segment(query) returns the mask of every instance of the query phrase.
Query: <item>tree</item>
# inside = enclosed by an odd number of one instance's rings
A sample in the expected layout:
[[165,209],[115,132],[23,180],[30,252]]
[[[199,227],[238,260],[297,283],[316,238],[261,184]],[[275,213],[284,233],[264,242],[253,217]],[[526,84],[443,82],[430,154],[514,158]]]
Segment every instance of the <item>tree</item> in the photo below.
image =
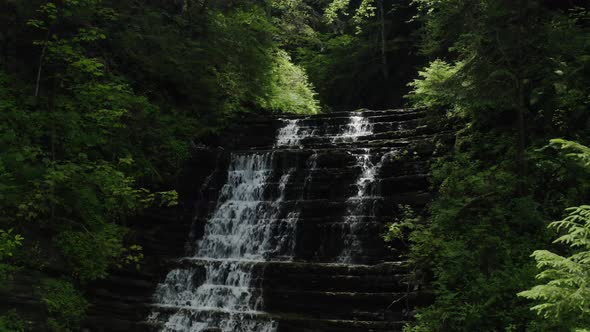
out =
[[[544,318],[562,327],[568,327],[573,331],[590,331],[590,206],[584,205],[567,209],[568,215],[565,219],[551,223],[547,226],[563,234],[553,242],[566,245],[570,247],[569,257],[547,250],[536,250],[532,255],[537,263],[537,267],[542,271],[535,277],[546,282],[528,290],[518,293],[519,296],[532,300],[538,303],[530,309]],[[574,142],[563,140],[552,140],[552,145],[569,152],[565,156],[576,159],[582,166],[586,172],[590,172],[590,148],[586,147]]]
[[588,81],[581,73],[587,73],[588,35],[585,8],[573,8],[571,3],[556,7],[545,1],[509,1],[417,0],[423,25],[422,52],[430,58],[430,64],[420,71],[420,77],[410,84],[413,90],[408,96],[414,106],[427,108],[433,120],[457,133],[452,153],[442,158],[433,165],[434,184],[438,194],[431,208],[431,223],[417,229],[411,236],[410,260],[435,295],[433,304],[418,311],[415,331],[434,331],[563,330],[563,326],[537,321],[515,293],[534,284],[535,267],[528,258],[533,249],[550,241],[545,229],[547,224],[558,217],[563,209],[588,195],[588,186],[572,185],[577,178],[559,158],[541,149],[551,137],[560,136],[585,142],[589,134],[583,124],[588,124],[587,88],[579,84]]
[[[386,21],[385,17],[386,13],[384,0],[362,0],[359,5],[354,11],[355,13],[352,20],[356,25],[357,33],[362,32],[362,25],[367,23],[365,21],[371,18],[377,16],[376,12],[378,11],[379,30],[381,66],[383,77],[387,82],[389,76],[388,71],[387,58]],[[349,15],[347,10],[351,5],[350,0],[335,0],[327,7],[325,15],[329,23],[334,23],[340,13],[345,16]]]
[[[320,111],[304,70],[292,63],[290,57],[279,48],[267,4],[256,1],[156,1],[140,4],[134,1],[86,0],[2,2],[0,37],[0,279],[20,268],[20,273],[50,272],[53,278],[44,282],[41,295],[48,317],[47,326],[55,331],[75,330],[85,313],[84,290],[91,281],[108,277],[114,269],[140,267],[142,248],[130,241],[129,219],[137,217],[146,207],[175,205],[178,195],[173,189],[190,152],[191,140],[229,125],[237,114],[251,111],[312,113]],[[19,330],[12,314],[0,316],[0,330],[7,326]]]
[[315,34],[309,34],[307,40],[299,40],[294,57],[295,63],[302,65],[306,69],[313,84],[318,90],[322,105],[335,109],[348,109],[361,107],[378,108],[401,107],[404,103],[403,96],[408,90],[405,84],[415,75],[415,69],[424,60],[417,54],[417,29],[419,22],[411,19],[416,13],[416,8],[411,5],[411,1],[373,0],[358,1],[340,0],[321,2],[308,0],[303,2],[313,9],[305,12],[308,18],[307,24],[315,29]]

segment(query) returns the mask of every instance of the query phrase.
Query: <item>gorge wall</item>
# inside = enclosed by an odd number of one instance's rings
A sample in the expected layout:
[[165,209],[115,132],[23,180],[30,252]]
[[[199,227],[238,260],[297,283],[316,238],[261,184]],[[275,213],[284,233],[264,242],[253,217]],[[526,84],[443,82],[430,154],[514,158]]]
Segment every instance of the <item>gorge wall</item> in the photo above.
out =
[[93,331],[280,331],[398,331],[411,316],[413,307],[426,299],[425,294],[407,282],[401,256],[404,246],[400,243],[385,243],[382,238],[386,225],[401,217],[401,207],[408,205],[421,212],[431,199],[429,187],[429,164],[435,149],[434,138],[435,130],[426,125],[423,112],[414,110],[340,112],[307,117],[295,116],[250,119],[243,125],[204,145],[195,146],[193,159],[180,185],[182,199],[179,209],[156,210],[137,221],[135,227],[141,229],[136,240],[142,244],[147,258],[143,269],[116,272],[112,277],[96,284],[91,291],[93,306],[86,326]]

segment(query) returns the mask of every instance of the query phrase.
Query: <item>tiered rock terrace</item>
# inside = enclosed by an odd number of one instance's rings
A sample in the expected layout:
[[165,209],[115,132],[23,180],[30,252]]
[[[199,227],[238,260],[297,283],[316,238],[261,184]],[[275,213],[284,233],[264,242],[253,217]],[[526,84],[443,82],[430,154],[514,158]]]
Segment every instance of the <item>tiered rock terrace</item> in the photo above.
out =
[[[199,268],[200,260],[187,258],[177,260],[183,250],[192,253],[194,242],[203,235],[204,226],[217,204],[220,189],[226,180],[230,154],[272,153],[273,174],[268,180],[265,196],[276,198],[280,189],[282,197],[277,218],[285,218],[291,212],[297,212],[297,220],[293,235],[294,245],[291,252],[277,253],[269,261],[257,263],[254,284],[261,289],[264,311],[256,314],[278,322],[278,332],[303,331],[307,332],[400,331],[405,321],[411,318],[413,307],[425,300],[424,294],[406,281],[406,273],[400,258],[402,243],[387,244],[381,239],[387,224],[400,218],[400,207],[406,204],[421,212],[431,199],[429,187],[429,165],[434,149],[434,130],[426,125],[423,112],[411,110],[339,112],[308,117],[298,116],[254,119],[217,141],[223,148],[196,147],[193,168],[189,169],[182,190],[184,218],[173,217],[175,211],[157,212],[171,215],[167,217],[152,216],[152,223],[139,233],[138,241],[144,245],[150,264],[142,273],[121,273],[97,285],[93,293],[94,306],[87,327],[97,331],[142,331],[148,328],[158,330],[163,326],[146,321],[147,312],[188,310],[192,308],[155,308],[149,297],[155,288],[154,279],[161,280],[171,268]],[[370,125],[370,130],[350,138],[342,137],[351,125],[353,117],[362,117],[363,125]],[[296,136],[290,142],[275,142],[276,133],[289,124],[296,125]]]

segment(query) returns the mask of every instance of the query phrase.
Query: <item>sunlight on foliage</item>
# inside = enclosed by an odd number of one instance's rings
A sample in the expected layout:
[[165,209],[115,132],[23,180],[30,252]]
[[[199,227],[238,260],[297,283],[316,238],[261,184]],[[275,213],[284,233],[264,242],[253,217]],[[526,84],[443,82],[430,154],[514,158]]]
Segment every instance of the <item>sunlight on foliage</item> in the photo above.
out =
[[[432,61],[427,67],[418,72],[419,78],[408,84],[412,89],[411,93],[407,96],[413,103],[417,107],[423,107],[431,109],[436,109],[453,107],[458,108],[457,95],[453,91],[453,78],[462,67],[462,63],[450,64],[440,59]],[[456,113],[460,111],[459,108],[450,113]]]
[[538,280],[546,281],[546,284],[538,285],[526,291],[520,292],[518,295],[541,303],[530,308],[547,319],[561,321],[565,325],[571,325],[574,329],[590,323],[590,286],[588,282],[590,278],[590,206],[582,206],[568,209],[569,214],[565,219],[550,224],[549,227],[566,233],[556,239],[554,243],[566,244],[572,248],[574,252],[571,256],[566,257],[547,250],[537,250],[532,255],[537,262],[537,266],[541,271],[537,276]]
[[348,16],[349,14],[347,10],[350,2],[350,0],[333,0],[326,9],[324,15],[328,23],[333,23],[338,17],[340,15]]
[[420,222],[423,220],[416,213],[413,208],[409,205],[399,205],[398,207],[400,215],[395,222],[388,224],[386,232],[384,236],[384,240],[388,242],[396,240],[404,240],[407,233],[410,233],[420,226]]
[[[546,319],[559,322],[563,326],[569,326],[572,331],[582,331],[582,328],[590,329],[590,205],[583,205],[567,209],[568,216],[562,220],[550,223],[548,227],[561,234],[553,243],[569,246],[571,255],[567,256],[547,250],[536,250],[531,256],[536,260],[539,271],[536,278],[547,283],[535,286],[528,290],[518,293],[519,296],[539,302],[530,309]],[[561,139],[553,139],[550,144],[564,151],[565,157],[573,159],[590,172],[590,149],[578,143]]]
[[[352,22],[354,23],[357,34],[361,33],[363,24],[367,23],[367,20],[376,16],[376,12],[377,8],[375,2],[384,0],[362,0],[358,6],[354,11],[354,15],[352,17]],[[345,16],[350,16],[348,11],[350,4],[350,0],[335,0],[329,4],[324,13],[324,17],[329,25],[336,22],[340,15]]]
[[266,108],[279,112],[306,114],[315,114],[319,112],[319,105],[313,87],[309,82],[304,69],[292,63],[291,59],[285,51],[278,50],[275,55],[272,73],[271,85],[265,98],[261,101],[261,105]]
[[[529,256],[535,248],[551,246],[551,237],[545,226],[558,218],[566,207],[578,204],[589,196],[588,175],[559,157],[554,149],[541,149],[550,138],[560,136],[583,143],[588,142],[588,63],[589,42],[587,6],[575,7],[582,2],[527,2],[492,0],[481,1],[459,0],[413,0],[418,11],[413,20],[422,24],[421,53],[431,61],[410,85],[412,92],[407,96],[413,106],[426,108],[434,123],[454,132],[453,150],[433,165],[433,182],[437,194],[430,208],[431,222],[411,234],[409,261],[423,283],[434,295],[433,303],[417,310],[416,323],[409,324],[408,331],[453,332],[486,331],[570,331],[574,328],[589,328],[580,315],[562,312],[563,320],[545,319],[529,309],[517,292],[534,287],[537,268]],[[554,271],[571,268],[570,254],[561,247],[537,253]],[[560,287],[572,281],[565,295],[583,285],[559,274]],[[569,153],[583,163],[585,158],[576,143],[564,144],[570,148]],[[559,141],[553,141],[552,146],[561,148]]]
[[24,239],[21,235],[15,234],[13,229],[8,229],[7,231],[0,229],[0,283],[10,277],[13,272],[15,271],[16,267],[9,263],[6,263],[7,260],[13,256],[17,248],[21,246]]

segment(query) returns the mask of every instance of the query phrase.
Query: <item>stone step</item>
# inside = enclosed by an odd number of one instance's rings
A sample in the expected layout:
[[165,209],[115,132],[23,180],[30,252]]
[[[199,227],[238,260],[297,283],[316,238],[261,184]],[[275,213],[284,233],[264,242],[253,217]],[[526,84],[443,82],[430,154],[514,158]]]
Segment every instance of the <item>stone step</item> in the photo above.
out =
[[[350,116],[359,115],[366,117],[393,116],[401,116],[399,117],[408,116],[423,117],[427,114],[423,110],[411,109],[398,109],[376,110],[358,109],[360,110],[348,111],[343,111],[326,113],[322,113],[310,116],[308,115],[282,114],[273,115],[271,119],[305,119],[307,118],[327,120],[337,118],[349,118]],[[256,121],[261,119],[260,118],[252,120]]]
[[[323,138],[327,140],[335,142],[342,141],[351,141],[353,138],[342,137],[342,133],[349,129],[350,121],[348,118],[343,118],[339,121],[325,122],[323,123],[316,120],[301,120],[297,122],[297,137],[301,139],[304,138]],[[365,118],[366,122],[370,127],[371,134],[365,137],[370,137],[374,135],[389,133],[389,135],[400,137],[410,137],[427,134],[433,134],[434,131],[427,127],[423,119],[408,119],[401,121],[381,121],[386,119]],[[279,128],[285,127],[288,123],[284,122],[280,124]]]
[[[323,136],[327,138],[338,139],[342,140],[341,134],[350,128],[350,118],[342,118],[337,121],[327,121],[323,122],[316,119],[304,119],[296,122],[298,136],[314,136],[318,137]],[[371,132],[376,133],[394,131],[398,131],[402,134],[413,136],[418,132],[425,132],[434,133],[425,124],[425,120],[421,118],[410,118],[400,119],[396,121],[389,121],[385,118],[370,118],[364,118],[364,123],[370,126]],[[282,128],[289,124],[289,122],[280,122],[278,127]]]
[[[338,200],[333,200],[324,197],[324,198],[305,199],[297,198],[280,202],[283,209],[292,209],[300,211],[299,218],[304,219],[312,218],[310,220],[316,219],[329,220],[325,218],[334,211],[342,212],[336,216],[342,216],[348,205],[347,198],[343,197]],[[377,197],[374,198],[375,202],[379,202],[380,211],[385,212],[382,217],[389,217],[396,213],[398,205],[409,205],[419,207],[425,206],[432,199],[432,194],[425,188],[421,188],[411,191],[397,193],[391,196]],[[217,205],[217,201],[209,201],[210,210]],[[205,223],[210,216],[202,216],[203,219],[196,220]]]
[[[300,216],[294,217],[287,214],[283,217],[277,218],[265,218],[257,219],[257,223],[264,224],[283,222],[287,220],[296,221],[301,224],[306,223],[315,224],[328,227],[332,225],[340,224],[351,222],[375,224],[382,226],[392,221],[392,218],[385,216],[363,215],[356,215],[334,216],[330,218],[311,216],[304,217]],[[219,220],[214,220],[210,218],[199,218],[194,221],[198,223],[203,223],[211,221],[218,222]],[[227,221],[227,219],[223,219],[221,220]]]
[[237,310],[227,310],[222,308],[210,307],[200,307],[188,306],[170,305],[148,304],[146,305],[153,310],[164,313],[189,312],[194,314],[205,313],[221,316],[240,315],[246,316],[250,318],[258,318],[262,319],[266,318],[271,319],[271,315],[267,312],[252,310],[243,311]]
[[370,266],[362,265],[312,264],[295,262],[291,264],[268,264],[263,272],[265,280],[263,284],[265,288],[277,290],[326,291],[338,292],[355,291],[371,293],[370,292],[404,291],[408,289],[405,280],[405,268],[396,264],[381,264]]
[[302,139],[298,145],[292,146],[281,146],[277,148],[266,145],[252,145],[245,149],[233,151],[236,153],[251,153],[255,151],[259,153],[272,152],[279,153],[284,151],[301,150],[305,149],[312,150],[327,150],[331,151],[338,150],[372,149],[378,148],[385,149],[408,148],[415,144],[432,144],[433,137],[427,134],[405,137],[399,137],[395,135],[388,136],[383,134],[377,135],[359,136],[356,141],[350,141],[334,142],[327,138],[321,137],[309,137]]
[[[257,320],[274,321],[278,323],[278,327],[277,332],[371,332],[386,331],[390,332],[401,331],[405,322],[400,320],[398,321],[368,320],[356,319],[349,317],[341,319],[327,318],[320,318],[315,316],[287,313],[273,313],[269,314],[259,312],[257,313],[241,314],[251,319]],[[144,321],[139,324],[142,331],[160,331],[165,325]],[[187,308],[181,309],[193,316],[197,321],[199,312],[198,313]],[[207,314],[213,314],[220,318],[224,316],[229,316],[230,313],[220,312],[214,313],[210,312]],[[359,312],[356,316],[367,316],[369,319],[377,315],[369,313],[364,314]],[[221,330],[212,327],[206,331],[214,332],[220,332]],[[160,308],[164,313],[165,309]]]
[[395,332],[402,331],[406,322],[402,321],[385,322],[369,320],[364,321],[360,320],[342,319],[338,320],[334,319],[315,319],[303,316],[294,316],[286,314],[278,316],[279,328],[277,332]]
[[[421,290],[414,287],[406,280],[407,269],[399,260],[400,251],[407,245],[399,241],[384,243],[383,236],[387,224],[401,217],[399,205],[409,205],[421,212],[425,211],[432,197],[429,180],[431,159],[439,150],[435,144],[441,133],[427,125],[426,112],[422,110],[398,109],[390,110],[337,112],[312,116],[292,115],[258,116],[248,115],[223,135],[214,135],[195,144],[187,178],[183,180],[182,213],[189,216],[181,220],[165,213],[140,223],[141,235],[139,243],[144,246],[149,268],[145,272],[115,274],[107,281],[101,281],[91,290],[93,301],[88,326],[93,331],[161,331],[162,325],[146,321],[150,311],[164,318],[179,311],[187,313],[188,321],[203,320],[203,315],[217,319],[242,313],[212,308],[199,308],[197,304],[162,307],[149,306],[157,282],[162,282],[170,270],[177,269],[190,271],[185,287],[200,286],[204,281],[203,277],[212,264],[235,264],[235,260],[220,260],[197,258],[175,258],[194,253],[205,227],[217,205],[221,190],[227,182],[227,172],[232,156],[243,154],[272,154],[271,163],[264,172],[266,179],[262,197],[265,202],[233,202],[273,210],[272,217],[263,217],[256,221],[270,229],[293,225],[296,232],[287,247],[265,252],[265,261],[241,261],[252,277],[247,289],[262,294],[264,312],[247,312],[253,321],[270,319],[279,323],[278,332],[332,332],[401,331],[405,322],[410,320],[415,306],[427,302]],[[288,124],[288,120],[296,120],[302,137],[300,146],[274,146],[277,133]],[[341,139],[336,137],[350,128],[351,116],[360,116],[372,127],[372,135]],[[372,182],[368,184],[363,199],[357,199],[359,176],[364,172],[360,157],[367,155],[376,169]],[[227,239],[218,234],[218,238],[209,239],[223,249]],[[233,332],[255,332],[257,328],[241,328]],[[267,243],[283,240],[278,236]],[[220,332],[217,328],[206,332]]]
[[[298,174],[327,169],[340,172],[345,171],[349,168],[355,169],[359,167],[359,160],[355,157],[368,155],[370,160],[375,164],[381,161],[387,164],[394,164],[402,170],[406,167],[416,164],[428,165],[429,159],[431,157],[433,146],[430,144],[426,145],[421,145],[419,151],[417,146],[413,147],[411,152],[406,149],[374,148],[366,149],[359,148],[337,149],[289,149],[266,151],[242,151],[237,154],[249,155],[254,153],[259,154],[267,153],[272,155],[271,163],[265,170],[259,170],[260,173],[268,173],[269,176],[277,176],[288,173]],[[231,174],[239,175],[241,173],[251,172],[251,170],[241,169],[230,170]]]
[[[318,318],[322,317],[331,318],[346,319],[354,318],[355,313],[379,313],[372,318],[376,320],[390,320],[396,316],[399,318],[402,311],[420,300],[418,292],[390,292],[378,293],[309,291],[293,290],[271,289],[265,289],[265,310],[271,313],[275,311],[282,312],[293,312],[307,315]],[[361,320],[366,318],[359,315]]]
[[[260,331],[266,325],[274,321],[274,317],[266,312],[256,311],[246,311],[226,310],[218,308],[204,308],[185,306],[167,306],[151,305],[152,315],[157,314],[161,321],[167,321],[166,317],[179,313],[183,314],[183,320],[175,323],[181,324],[177,327],[169,327],[164,330],[183,331],[193,331],[197,330],[201,331],[220,332],[220,326],[222,326],[222,321],[232,321],[234,326],[225,327],[230,329],[234,332],[247,332]],[[142,322],[146,331],[161,331],[166,326],[163,324],[154,324],[151,320]]]
[[247,264],[252,264],[264,269],[273,269],[273,271],[302,271],[320,273],[332,273],[361,276],[373,273],[380,274],[396,273],[405,271],[404,261],[390,261],[372,265],[337,263],[324,263],[301,261],[281,261],[249,260],[232,258],[216,259],[189,256],[171,260],[168,260],[168,264],[171,264],[177,267],[195,267],[204,266],[207,264],[216,263],[221,264],[225,262],[241,262]]
[[[256,264],[254,275],[261,279],[265,300],[265,308],[271,312],[278,310],[289,310],[295,312],[305,312],[315,316],[320,315],[324,318],[328,316],[341,319],[346,317],[371,318],[376,319],[378,315],[384,319],[390,319],[393,311],[399,309],[396,305],[404,300],[406,304],[410,302],[415,298],[415,294],[408,284],[403,280],[405,269],[400,262],[384,263],[372,266],[366,265],[333,264],[300,262],[279,262],[275,261],[267,262],[248,262],[244,264]],[[232,260],[216,260],[192,258],[187,258],[171,262],[181,268],[194,268],[199,269],[211,264],[220,264],[227,262],[234,264],[242,261]],[[208,311],[213,310],[224,311],[216,308],[196,308],[189,306],[164,306],[163,309],[171,311],[178,310]],[[329,304],[332,309],[328,310],[316,311],[318,305],[322,307]],[[292,301],[307,307],[307,309],[298,308]]]
[[[402,262],[382,262],[378,264],[370,265],[338,263],[326,263],[303,261],[293,261],[288,257],[284,257],[283,260],[276,260],[266,261],[262,260],[222,259],[213,259],[197,257],[186,257],[179,259],[169,260],[166,266],[170,269],[202,269],[211,264],[222,264],[226,263],[231,264],[247,264],[252,270],[257,278],[263,277],[265,279],[272,277],[277,277],[276,281],[281,282],[280,275],[288,275],[300,278],[306,277],[312,275],[318,278],[313,280],[300,280],[316,288],[323,283],[324,278],[338,277],[351,278],[349,280],[375,277],[392,282],[401,280],[401,276],[405,274],[406,269]],[[324,290],[335,290],[340,287],[340,290],[345,290],[342,286],[325,284]],[[383,288],[382,285],[373,283],[371,287]],[[354,287],[369,287],[369,285],[357,285]],[[266,280],[262,284],[267,287]],[[273,282],[267,285],[275,285]],[[304,287],[302,289],[311,290]]]
[[[304,193],[314,194],[312,199],[347,199],[356,195],[358,190],[358,177],[362,171],[360,167],[356,166],[340,169],[315,169],[306,173],[291,173],[287,182],[283,183],[272,179],[263,186],[262,196],[267,205],[274,204],[276,200],[283,196],[282,200],[286,202],[292,200],[300,200]],[[428,170],[414,164],[414,167],[398,173],[386,172],[395,166],[387,166],[384,170],[377,168],[375,178],[367,185],[368,194],[373,189],[378,189],[379,195],[387,196],[403,192],[413,191],[429,187],[430,174],[424,172]],[[216,198],[217,193],[209,192],[210,196]],[[211,191],[217,191],[213,187]]]

